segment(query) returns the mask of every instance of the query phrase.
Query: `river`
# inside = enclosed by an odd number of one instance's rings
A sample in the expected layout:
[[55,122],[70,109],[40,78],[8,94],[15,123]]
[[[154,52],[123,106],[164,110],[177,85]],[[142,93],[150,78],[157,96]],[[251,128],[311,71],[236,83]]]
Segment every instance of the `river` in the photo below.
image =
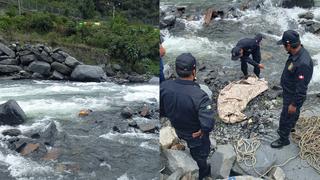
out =
[[[24,132],[31,128],[45,128],[49,122],[53,121],[57,127],[59,135],[57,137],[54,147],[59,149],[61,153],[58,158],[52,161],[37,160],[23,156],[8,149],[4,141],[5,138],[1,133],[0,138],[0,179],[98,179],[96,180],[113,179],[123,180],[130,179],[144,179],[149,180],[158,178],[159,163],[158,134],[151,134],[143,133],[139,130],[127,127],[127,121],[121,118],[120,113],[121,109],[127,106],[132,107],[140,107],[141,104],[148,104],[158,109],[158,86],[146,84],[134,85],[119,85],[107,82],[103,83],[88,83],[53,81],[47,81],[25,80],[21,81],[0,81],[0,103],[3,103],[10,99],[15,99],[25,112],[28,118],[27,122],[16,127]],[[81,109],[90,109],[96,112],[101,112],[96,115],[83,118],[78,117],[78,114]],[[136,116],[134,119],[137,123],[148,121],[158,121],[158,118],[148,119]],[[125,130],[119,133],[112,130],[115,125]],[[10,126],[1,126],[0,131],[11,128]],[[102,123],[92,123],[98,121]]]

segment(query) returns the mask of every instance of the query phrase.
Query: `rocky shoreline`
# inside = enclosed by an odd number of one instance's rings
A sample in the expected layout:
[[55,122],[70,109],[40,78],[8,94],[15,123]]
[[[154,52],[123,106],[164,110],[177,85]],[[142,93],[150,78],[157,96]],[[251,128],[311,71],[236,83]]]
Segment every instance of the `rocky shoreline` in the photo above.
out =
[[0,79],[10,80],[29,79],[52,80],[74,81],[85,82],[105,82],[103,81],[114,82],[119,84],[132,83],[143,83],[148,82],[151,78],[148,74],[140,75],[136,73],[127,74],[122,72],[122,67],[118,64],[114,64],[86,65],[59,48],[54,48],[40,44],[33,45],[29,44],[21,45],[18,43],[13,43],[8,46],[0,42]]

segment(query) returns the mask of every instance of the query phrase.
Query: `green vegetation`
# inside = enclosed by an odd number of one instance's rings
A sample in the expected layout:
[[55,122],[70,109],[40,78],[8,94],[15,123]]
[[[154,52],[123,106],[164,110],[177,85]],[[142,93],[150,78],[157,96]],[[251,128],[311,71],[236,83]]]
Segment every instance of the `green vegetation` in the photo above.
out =
[[[111,59],[111,61],[124,65],[127,69],[142,73],[148,72],[154,74],[159,74],[158,54],[159,34],[159,29],[141,22],[133,20],[129,20],[124,16],[127,14],[136,13],[129,9],[116,13],[114,18],[110,17],[107,10],[98,9],[96,4],[108,1],[90,0],[81,0],[81,3],[71,3],[75,0],[62,1],[58,0],[51,1],[41,0],[30,0],[30,2],[37,3],[38,8],[40,3],[45,4],[53,4],[53,7],[68,7],[61,12],[73,12],[76,8],[85,19],[96,18],[91,20],[87,20],[44,12],[29,12],[25,11],[19,15],[17,6],[13,5],[6,8],[6,15],[0,16],[0,33],[9,40],[31,41],[45,42],[53,46],[79,46],[97,49],[98,53],[104,51]],[[122,6],[126,7],[135,3],[141,2],[150,3],[146,0],[130,1],[132,3],[126,4],[127,1],[121,1]],[[98,15],[99,17],[106,16],[106,20],[97,20]],[[90,64],[95,64],[89,60],[85,60]],[[77,8],[75,4],[79,5]],[[128,19],[132,19],[133,16]]]

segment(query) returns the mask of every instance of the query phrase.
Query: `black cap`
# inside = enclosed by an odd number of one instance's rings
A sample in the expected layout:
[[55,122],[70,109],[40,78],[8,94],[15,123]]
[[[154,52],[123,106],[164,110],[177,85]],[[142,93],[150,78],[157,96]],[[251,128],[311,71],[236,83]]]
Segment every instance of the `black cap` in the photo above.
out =
[[193,57],[191,53],[183,53],[177,57],[176,60],[176,71],[180,71],[180,72],[182,71],[187,73],[188,72],[192,73],[192,70],[196,68],[196,60],[194,56]]
[[261,42],[264,37],[265,39],[264,35],[263,35],[260,33],[259,33],[255,36],[255,40],[258,42]]
[[292,30],[288,30],[284,32],[282,38],[282,39],[277,42],[278,45],[285,44],[295,44],[300,42],[299,34],[296,31]]
[[241,54],[240,50],[241,52],[241,48],[237,46],[233,48],[231,52],[232,55],[231,59],[234,60],[238,60],[240,58]]

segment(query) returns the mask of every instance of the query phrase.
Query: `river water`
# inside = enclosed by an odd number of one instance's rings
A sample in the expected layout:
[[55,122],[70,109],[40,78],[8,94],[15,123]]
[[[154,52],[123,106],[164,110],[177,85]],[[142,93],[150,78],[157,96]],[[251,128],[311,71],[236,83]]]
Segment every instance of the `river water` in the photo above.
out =
[[[210,7],[219,10],[226,10],[231,7],[238,7],[245,1],[227,0],[215,0],[211,1],[207,0],[199,0],[189,1],[175,0],[171,1],[167,0],[161,1],[161,7],[162,11],[174,6],[186,6],[186,14],[195,16],[194,20],[190,21],[183,19],[177,19],[178,24],[183,24],[169,30],[165,29],[160,32],[165,35],[163,46],[168,50],[165,59],[168,62],[173,62],[176,56],[184,52],[190,52],[201,62],[216,64],[221,64],[226,67],[240,69],[240,62],[231,61],[230,56],[231,50],[240,39],[246,37],[253,38],[256,33],[262,33],[267,37],[262,42],[261,49],[263,53],[271,55],[270,59],[261,61],[267,67],[262,71],[261,75],[270,81],[279,81],[287,56],[285,51],[282,46],[277,46],[276,41],[280,39],[284,31],[290,29],[297,30],[300,34],[302,43],[309,52],[314,60],[315,64],[319,64],[320,58],[320,37],[311,33],[305,32],[303,27],[298,23],[299,19],[297,15],[308,11],[308,10],[296,7],[292,9],[286,9],[278,6],[277,1],[265,0],[260,9],[250,8],[244,11],[238,11],[240,18],[227,18],[223,19],[217,18],[207,27],[203,26],[204,16],[204,11]],[[315,93],[319,92],[320,72],[320,66],[315,66],[313,78],[310,86],[309,93]],[[315,7],[310,10],[315,16],[314,20],[320,22],[320,7]]]
[[[144,179],[149,180],[158,178],[159,163],[158,134],[147,134],[133,128],[129,128],[120,133],[114,132],[111,127],[114,125],[121,127],[127,128],[127,122],[120,117],[120,110],[125,106],[134,107],[144,104],[154,105],[158,109],[158,86],[146,84],[134,85],[117,85],[113,83],[87,83],[25,80],[27,81],[0,81],[0,103],[3,103],[10,99],[15,99],[25,112],[28,118],[27,122],[17,128],[24,132],[31,128],[44,128],[49,122],[54,121],[57,127],[59,134],[56,141],[55,146],[59,148],[61,153],[57,160],[52,161],[36,160],[22,156],[8,149],[5,143],[1,140],[0,141],[0,179],[99,179],[117,179],[121,180],[132,179]],[[101,114],[83,119],[78,117],[78,112],[82,109],[90,109]],[[135,117],[136,123],[147,121],[157,121],[157,119],[147,119],[139,117]],[[10,126],[1,126],[0,131],[11,128]],[[99,124],[92,123],[94,121],[103,121]],[[1,133],[0,140],[5,138]]]

